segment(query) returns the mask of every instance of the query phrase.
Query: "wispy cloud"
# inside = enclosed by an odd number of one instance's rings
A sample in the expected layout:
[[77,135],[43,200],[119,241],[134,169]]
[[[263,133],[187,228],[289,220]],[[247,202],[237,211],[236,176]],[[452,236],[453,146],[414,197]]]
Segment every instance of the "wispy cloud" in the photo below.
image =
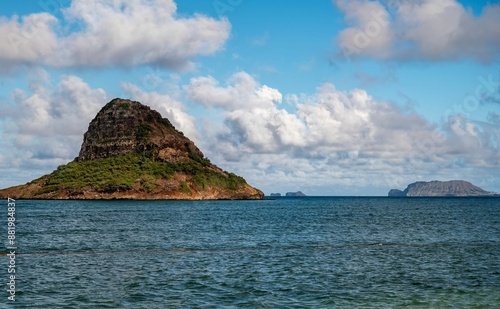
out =
[[311,58],[306,62],[299,64],[298,69],[302,72],[308,72],[312,71],[316,63],[316,59],[315,58]]
[[267,43],[270,37],[269,33],[267,32],[266,31],[263,35],[253,39],[251,42],[252,45],[257,46],[265,46]]
[[397,80],[395,69],[390,66],[386,65],[381,67],[379,74],[374,75],[362,70],[360,70],[354,73],[354,78],[360,81],[362,86],[364,87],[376,84],[384,84],[396,82]]
[[271,65],[261,65],[263,66],[258,66],[258,69],[263,72],[268,73],[274,74],[278,73],[278,69],[275,67]]

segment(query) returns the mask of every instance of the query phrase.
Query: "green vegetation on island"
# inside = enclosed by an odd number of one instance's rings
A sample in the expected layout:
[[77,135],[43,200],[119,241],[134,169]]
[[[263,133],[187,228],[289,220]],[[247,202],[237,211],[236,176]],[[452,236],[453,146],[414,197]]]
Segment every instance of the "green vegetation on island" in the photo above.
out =
[[133,153],[126,155],[80,162],[74,161],[59,167],[51,173],[33,181],[33,183],[39,183],[43,185],[37,194],[63,190],[68,190],[70,195],[77,195],[89,190],[105,193],[111,193],[119,191],[135,190],[145,192],[151,192],[155,190],[160,180],[169,180],[177,173],[191,175],[187,181],[181,184],[181,191],[186,193],[191,190],[187,183],[188,181],[194,190],[202,190],[212,187],[234,190],[247,183],[243,178],[232,173],[222,173],[213,169],[209,160],[193,155],[179,163],[172,163],[155,160],[154,156],[150,153]]

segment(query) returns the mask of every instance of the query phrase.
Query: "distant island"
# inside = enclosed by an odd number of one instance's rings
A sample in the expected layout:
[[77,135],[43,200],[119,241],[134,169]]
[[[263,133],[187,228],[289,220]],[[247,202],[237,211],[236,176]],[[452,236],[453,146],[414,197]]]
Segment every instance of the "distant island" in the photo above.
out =
[[[295,192],[288,192],[284,195],[287,197],[303,197],[308,196],[303,193],[304,192],[299,191]],[[272,193],[271,192],[270,197],[282,197],[282,194],[280,193]]]
[[174,127],[168,119],[164,118],[157,112],[138,102],[121,99],[114,99],[103,107],[89,125],[88,130],[85,134],[79,155],[74,161],[60,166],[54,171],[26,184],[0,190],[0,198],[31,199],[206,199],[263,199],[264,195],[261,191],[251,186],[241,177],[221,169],[210,162],[192,141]]
[[452,180],[450,181],[436,181],[424,182],[422,181],[409,184],[404,191],[397,189],[391,189],[388,194],[389,197],[492,197],[500,197],[500,193],[488,192],[466,181],[460,180]]
[[298,192],[287,192],[285,196],[290,197],[305,197],[306,195],[300,191],[296,191]]

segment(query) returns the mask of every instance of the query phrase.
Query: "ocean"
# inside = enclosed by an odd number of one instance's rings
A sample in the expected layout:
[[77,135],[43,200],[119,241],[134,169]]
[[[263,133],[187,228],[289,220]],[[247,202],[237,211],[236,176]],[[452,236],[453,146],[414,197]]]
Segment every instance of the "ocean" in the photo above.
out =
[[[500,308],[500,198],[396,198],[374,197],[306,197],[256,201],[41,201],[21,200],[15,201],[15,302],[10,300],[8,267],[12,256],[0,256],[0,280],[5,283],[0,296],[0,308],[321,308]],[[9,253],[7,202],[5,200],[0,230],[5,252]]]

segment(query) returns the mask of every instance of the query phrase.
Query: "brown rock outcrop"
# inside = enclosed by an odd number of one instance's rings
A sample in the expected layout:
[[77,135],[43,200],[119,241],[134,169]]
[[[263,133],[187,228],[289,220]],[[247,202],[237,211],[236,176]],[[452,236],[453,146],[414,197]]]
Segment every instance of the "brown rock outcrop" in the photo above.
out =
[[162,156],[167,160],[171,157],[181,158],[186,157],[191,153],[203,158],[203,154],[194,143],[174,128],[168,119],[162,118],[161,114],[138,102],[120,99],[114,99],[103,107],[89,125],[89,129],[84,135],[83,143],[77,161],[82,161],[120,156],[135,152],[154,151],[161,151]]

